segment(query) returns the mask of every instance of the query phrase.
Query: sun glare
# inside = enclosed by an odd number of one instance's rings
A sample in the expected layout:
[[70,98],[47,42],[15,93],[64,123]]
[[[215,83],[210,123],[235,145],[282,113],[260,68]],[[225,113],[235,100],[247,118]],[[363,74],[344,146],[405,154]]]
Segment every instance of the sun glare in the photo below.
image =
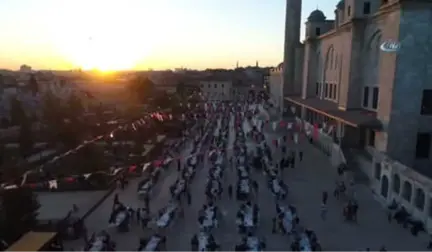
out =
[[90,38],[87,45],[79,46],[76,43],[73,51],[69,57],[71,58],[74,63],[86,70],[95,69],[102,71],[109,71],[131,69],[135,67],[138,62],[147,56],[150,50],[148,46],[141,44],[140,46],[136,46],[123,40],[118,40],[111,38],[104,38],[98,39],[94,38]]
[[[58,41],[56,43],[64,57],[68,59],[72,64],[86,70],[91,70],[110,71],[132,69],[145,60],[151,52],[153,43],[146,32],[139,30],[136,24],[140,24],[135,18],[140,16],[133,12],[136,10],[129,10],[128,5],[120,6],[104,4],[104,12],[98,11],[96,16],[89,10],[99,10],[101,5],[97,5],[87,8],[89,13],[81,15],[77,22],[71,22],[68,29],[61,31],[57,34]],[[124,10],[119,12],[118,8]]]

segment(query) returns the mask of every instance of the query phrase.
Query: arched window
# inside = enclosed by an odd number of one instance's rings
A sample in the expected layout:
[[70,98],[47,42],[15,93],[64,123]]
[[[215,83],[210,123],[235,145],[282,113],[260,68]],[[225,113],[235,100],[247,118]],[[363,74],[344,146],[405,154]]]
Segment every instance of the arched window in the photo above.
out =
[[334,65],[334,51],[333,47],[330,51],[330,69],[333,69]]
[[411,202],[412,194],[412,186],[410,182],[409,181],[405,181],[403,185],[402,197],[406,200],[406,201]]
[[422,211],[424,210],[425,202],[425,195],[424,191],[420,188],[417,188],[415,194],[415,204],[416,208],[417,208]]
[[375,163],[375,168],[374,173],[375,179],[380,180],[381,176],[381,163]]
[[393,179],[393,192],[399,194],[400,192],[400,185],[401,187],[400,182],[401,184],[400,178],[398,174],[394,174]]
[[338,67],[338,64],[339,56],[340,55],[336,54],[335,59],[335,69],[339,68]]

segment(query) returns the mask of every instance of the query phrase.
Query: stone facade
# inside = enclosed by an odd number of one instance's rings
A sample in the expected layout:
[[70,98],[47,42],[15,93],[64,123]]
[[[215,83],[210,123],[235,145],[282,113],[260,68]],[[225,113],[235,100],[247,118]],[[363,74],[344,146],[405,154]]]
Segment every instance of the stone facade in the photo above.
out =
[[394,161],[387,156],[381,153],[376,153],[372,163],[365,159],[359,160],[364,166],[370,168],[367,170],[369,177],[372,177],[370,185],[372,189],[377,197],[376,197],[384,206],[388,206],[394,201],[403,206],[414,218],[423,222],[429,233],[432,232],[432,181],[427,177],[400,163],[401,162]]
[[[423,90],[432,88],[430,81],[432,73],[432,10],[432,3],[425,1],[414,1],[390,0],[385,3],[380,1],[362,1],[346,0],[339,3],[335,12],[336,16],[335,20],[329,20],[318,10],[311,13],[306,24],[306,39],[304,47],[302,99],[315,97],[335,103],[340,110],[348,110],[363,109],[374,112],[383,125],[383,130],[375,132],[375,148],[407,166],[425,170],[425,166],[431,166],[431,159],[416,160],[415,155],[418,132],[432,132],[432,117],[420,115],[421,103]],[[380,47],[384,41],[400,42],[402,48],[396,53],[383,52]],[[366,91],[368,98],[364,99]],[[432,158],[432,147],[430,155]]]
[[229,100],[231,99],[232,87],[232,81],[228,80],[224,80],[210,79],[211,80],[206,80],[200,81],[200,85],[201,91],[204,97],[205,97],[209,100],[219,100],[224,101]]
[[283,107],[283,63],[281,63],[276,67],[271,69],[269,75],[269,91],[270,97],[276,107],[280,108]]

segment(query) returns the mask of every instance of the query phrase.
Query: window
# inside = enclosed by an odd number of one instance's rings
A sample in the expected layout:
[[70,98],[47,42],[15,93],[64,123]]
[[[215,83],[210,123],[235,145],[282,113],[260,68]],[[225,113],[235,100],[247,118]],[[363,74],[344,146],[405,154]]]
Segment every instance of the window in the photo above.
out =
[[409,202],[411,202],[412,194],[412,186],[410,182],[406,181],[405,181],[403,185],[402,195],[403,199],[404,199]]
[[363,96],[363,107],[368,107],[369,101],[369,87],[364,87]]
[[325,83],[324,97],[328,97],[328,83]]
[[376,134],[375,131],[371,130],[369,130],[368,139],[368,145],[374,147],[375,143],[375,138]]
[[332,49],[330,56],[330,69],[333,69],[334,63],[334,50]]
[[211,88],[211,84],[208,84],[208,88]]
[[367,15],[370,14],[371,10],[371,6],[370,2],[364,2],[363,7],[363,14]]
[[379,93],[379,89],[378,87],[374,87],[373,89],[372,106],[373,109],[377,109],[378,105]]
[[348,6],[347,11],[348,18],[350,15],[351,17],[351,6]]
[[416,158],[421,159],[425,159],[429,158],[430,149],[431,145],[431,134],[429,133],[419,133],[417,134],[416,151]]
[[416,207],[420,210],[422,211],[424,209],[425,203],[425,195],[424,191],[420,188],[417,188],[415,194],[414,202]]
[[316,84],[316,91],[315,89],[316,96],[319,96],[320,85],[317,81]]
[[381,164],[379,163],[375,163],[375,167],[374,174],[375,179],[379,181],[381,178]]
[[328,98],[332,99],[333,97],[332,98],[333,90],[333,84],[330,84],[329,87],[329,93]]
[[335,58],[335,69],[337,69],[338,65],[338,61],[339,55],[336,55]]
[[217,84],[214,84],[214,88],[217,88]]
[[315,30],[315,34],[316,36],[320,36],[321,34],[321,30],[318,26]]
[[422,100],[421,107],[421,115],[432,115],[432,90],[430,89],[428,90],[423,90]]
[[333,99],[336,99],[337,95],[337,87],[335,83],[333,90]]
[[401,187],[400,182],[401,184],[400,178],[398,174],[394,174],[393,181],[393,191],[394,193],[399,194],[400,192],[400,185]]
[[224,84],[221,84],[221,87],[224,88]]

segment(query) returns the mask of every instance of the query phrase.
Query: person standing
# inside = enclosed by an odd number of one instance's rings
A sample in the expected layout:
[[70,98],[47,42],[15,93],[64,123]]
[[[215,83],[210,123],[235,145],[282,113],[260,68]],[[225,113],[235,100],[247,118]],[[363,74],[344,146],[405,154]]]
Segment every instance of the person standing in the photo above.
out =
[[192,202],[191,195],[190,191],[188,190],[186,191],[187,201],[188,205],[190,206]]
[[328,198],[328,194],[325,190],[322,194],[322,203],[326,205],[327,203]]
[[321,205],[321,218],[322,220],[326,220],[327,211],[327,207],[325,203],[323,202]]
[[228,194],[230,201],[232,199],[233,193],[233,189],[232,185],[229,185],[228,188]]
[[299,161],[301,162],[303,159],[303,151],[300,150],[299,153]]

